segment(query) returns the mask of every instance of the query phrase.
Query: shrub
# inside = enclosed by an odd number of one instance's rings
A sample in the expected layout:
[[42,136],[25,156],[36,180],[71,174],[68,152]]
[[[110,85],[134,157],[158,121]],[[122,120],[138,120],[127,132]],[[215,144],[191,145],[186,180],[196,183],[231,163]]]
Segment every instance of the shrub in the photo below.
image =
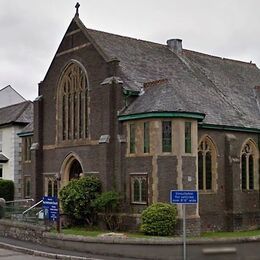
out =
[[141,227],[141,231],[149,235],[163,236],[167,236],[173,234],[175,225],[176,225],[177,211],[176,207],[170,204],[166,203],[157,203],[150,206],[143,211],[141,217],[142,222]]
[[103,193],[97,197],[93,203],[93,205],[96,211],[103,214],[102,215],[103,219],[106,224],[107,228],[110,230],[114,230],[119,228],[119,222],[118,218],[115,214],[118,210],[120,203],[120,197],[119,193],[113,191],[109,191]]
[[73,219],[77,221],[86,221],[90,225],[92,225],[95,219],[95,213],[93,208],[92,203],[97,196],[101,191],[101,182],[97,177],[93,176],[88,176],[79,179],[70,181],[68,185],[62,188],[59,194],[60,198],[61,205],[64,212],[66,214]]
[[10,180],[0,180],[0,198],[4,198],[6,201],[10,201],[14,200],[14,182]]

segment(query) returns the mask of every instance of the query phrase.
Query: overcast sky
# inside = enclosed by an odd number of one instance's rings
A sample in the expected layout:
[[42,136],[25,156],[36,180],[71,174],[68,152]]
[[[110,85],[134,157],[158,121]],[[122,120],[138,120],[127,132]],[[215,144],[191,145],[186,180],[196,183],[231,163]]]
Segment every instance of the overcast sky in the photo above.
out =
[[[260,0],[255,0],[130,0],[81,0],[79,14],[86,27],[90,28],[165,44],[167,39],[174,38],[182,38],[184,48],[219,56],[256,63],[260,68]],[[9,84],[27,99],[34,100],[37,95],[38,84],[44,77],[62,38],[69,24],[75,13],[75,1],[67,0],[0,0],[0,89]]]

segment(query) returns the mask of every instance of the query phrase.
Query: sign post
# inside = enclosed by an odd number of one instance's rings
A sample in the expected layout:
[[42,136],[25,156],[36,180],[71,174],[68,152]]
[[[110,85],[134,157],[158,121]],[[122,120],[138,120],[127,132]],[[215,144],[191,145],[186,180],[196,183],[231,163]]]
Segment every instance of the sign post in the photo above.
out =
[[180,204],[182,205],[183,221],[183,260],[185,260],[187,259],[186,240],[186,204],[197,204],[198,202],[198,192],[195,190],[171,190],[170,193],[170,202],[173,204]]
[[43,205],[42,207],[44,211],[44,218],[49,220],[50,221],[56,221],[57,225],[57,232],[60,232],[60,225],[59,208],[59,202],[57,197],[48,196],[44,196],[43,199]]

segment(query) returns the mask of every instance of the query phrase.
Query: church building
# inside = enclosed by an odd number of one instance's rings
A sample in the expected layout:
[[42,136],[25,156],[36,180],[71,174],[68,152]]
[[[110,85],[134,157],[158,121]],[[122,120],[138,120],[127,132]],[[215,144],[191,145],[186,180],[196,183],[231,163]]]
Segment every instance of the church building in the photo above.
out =
[[[260,71],[255,64],[227,59],[184,49],[180,39],[169,39],[165,45],[99,31],[86,28],[80,19],[77,10],[60,44],[43,81],[39,85],[39,95],[34,102],[34,124],[28,133],[33,136],[31,151],[31,169],[27,168],[24,173],[30,176],[32,185],[31,195],[39,200],[43,194],[54,195],[72,179],[85,175],[93,174],[101,178],[103,191],[115,190],[121,193],[124,198],[124,214],[129,225],[138,225],[142,209],[156,202],[169,202],[169,194],[172,189],[199,190],[199,204],[187,206],[186,214],[188,231],[197,235],[200,231],[217,230],[234,230],[260,227],[259,171],[260,97]],[[181,207],[177,213],[182,216]]]

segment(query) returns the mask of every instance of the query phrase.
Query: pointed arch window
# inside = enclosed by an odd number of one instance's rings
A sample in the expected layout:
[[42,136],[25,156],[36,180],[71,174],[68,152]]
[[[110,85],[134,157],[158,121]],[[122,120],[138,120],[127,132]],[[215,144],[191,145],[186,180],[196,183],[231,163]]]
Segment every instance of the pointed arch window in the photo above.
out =
[[258,179],[257,170],[258,166],[257,161],[258,159],[256,146],[254,145],[252,141],[248,141],[243,147],[240,160],[241,168],[241,186],[242,190],[254,190],[258,188]]
[[217,155],[216,151],[215,146],[209,137],[205,137],[200,143],[199,145],[198,152],[198,186],[199,190],[206,191],[215,191],[216,189],[216,180],[217,176],[216,169],[216,163]]
[[147,204],[148,186],[147,185],[147,174],[131,174],[131,203],[138,204]]
[[68,65],[63,73],[59,83],[58,112],[59,110],[59,140],[63,141],[76,140],[87,138],[88,134],[88,109],[87,102],[88,98],[87,83],[87,78],[86,74],[80,65],[74,62]]

